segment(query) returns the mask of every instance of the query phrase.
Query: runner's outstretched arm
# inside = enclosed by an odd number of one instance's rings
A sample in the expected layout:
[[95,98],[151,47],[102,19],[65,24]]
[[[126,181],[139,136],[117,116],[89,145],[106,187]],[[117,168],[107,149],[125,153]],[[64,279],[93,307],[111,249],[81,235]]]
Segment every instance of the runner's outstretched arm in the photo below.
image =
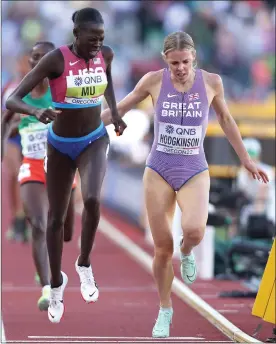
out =
[[[137,84],[132,92],[131,92],[122,100],[117,104],[118,113],[121,118],[129,111],[139,103],[149,96],[150,92],[149,91],[149,87],[151,82],[151,78],[152,72],[150,72],[141,78],[141,79]],[[101,117],[103,122],[106,126],[113,123],[112,121],[112,117],[111,110],[108,108],[101,113]]]

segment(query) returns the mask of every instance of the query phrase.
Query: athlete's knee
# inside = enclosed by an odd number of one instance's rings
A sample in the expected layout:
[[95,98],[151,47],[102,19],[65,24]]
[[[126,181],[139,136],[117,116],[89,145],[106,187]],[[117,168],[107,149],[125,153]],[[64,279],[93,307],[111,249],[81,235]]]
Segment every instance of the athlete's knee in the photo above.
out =
[[32,229],[32,237],[34,241],[39,240],[45,237],[46,229],[46,225],[47,227],[46,221],[43,217],[43,216],[36,215],[34,216],[28,218],[28,219]]
[[59,215],[50,213],[48,217],[48,223],[47,230],[50,231],[54,232],[58,232],[63,230],[65,221],[63,217]]
[[95,214],[93,215],[99,214],[100,208],[100,199],[98,197],[92,196],[88,196],[83,200],[84,204],[84,209],[90,214]]
[[186,226],[183,228],[184,236],[184,241],[187,240],[192,244],[195,246],[199,244],[202,240],[204,235],[205,230],[205,226],[201,225],[188,225],[190,226]]
[[174,249],[173,245],[173,241],[172,237],[171,239],[167,238],[169,239],[165,240],[158,241],[158,243],[155,243],[155,257],[164,262],[171,260],[171,257],[172,259]]

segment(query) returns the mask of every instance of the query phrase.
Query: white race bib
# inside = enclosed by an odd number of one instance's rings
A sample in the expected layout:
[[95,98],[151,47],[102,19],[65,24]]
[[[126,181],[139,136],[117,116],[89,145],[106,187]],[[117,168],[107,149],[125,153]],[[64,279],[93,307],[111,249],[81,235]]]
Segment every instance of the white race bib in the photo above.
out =
[[[47,142],[47,138],[48,128],[43,123],[40,124],[34,124],[33,126],[29,126],[20,130],[21,138],[22,150],[23,156],[30,158],[38,159],[42,159],[44,158]],[[41,124],[43,125],[43,127],[41,127]]]
[[169,123],[159,122],[158,141],[156,150],[159,151],[170,154],[189,155],[195,155],[199,154],[202,136],[202,126],[185,126],[177,125]]

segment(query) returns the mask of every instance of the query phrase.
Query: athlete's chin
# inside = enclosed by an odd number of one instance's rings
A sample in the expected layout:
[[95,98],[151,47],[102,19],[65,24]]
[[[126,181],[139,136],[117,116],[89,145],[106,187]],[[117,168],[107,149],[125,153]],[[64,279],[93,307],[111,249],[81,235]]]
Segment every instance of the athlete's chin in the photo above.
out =
[[98,49],[97,51],[95,50],[91,51],[89,51],[89,57],[91,58],[95,58],[97,56],[98,52]]
[[187,80],[188,76],[187,74],[179,73],[175,75],[177,76],[176,77],[179,81],[184,82]]

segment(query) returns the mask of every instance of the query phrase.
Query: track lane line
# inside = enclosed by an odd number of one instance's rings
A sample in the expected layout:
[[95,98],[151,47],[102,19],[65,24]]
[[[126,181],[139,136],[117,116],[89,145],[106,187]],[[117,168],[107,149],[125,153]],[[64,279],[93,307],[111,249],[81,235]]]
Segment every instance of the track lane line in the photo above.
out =
[[6,338],[5,333],[3,320],[1,315],[1,342],[2,344],[6,344]]

